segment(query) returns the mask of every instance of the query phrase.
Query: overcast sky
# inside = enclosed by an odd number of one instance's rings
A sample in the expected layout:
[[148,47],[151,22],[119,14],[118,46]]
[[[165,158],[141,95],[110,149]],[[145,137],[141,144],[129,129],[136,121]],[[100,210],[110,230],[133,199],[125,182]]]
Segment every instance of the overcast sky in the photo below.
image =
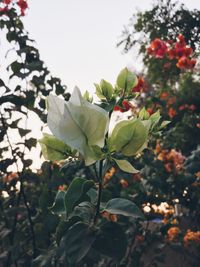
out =
[[[116,48],[117,41],[123,29],[123,25],[127,25],[132,14],[138,10],[145,10],[151,7],[153,1],[149,0],[56,0],[29,0],[29,6],[28,15],[24,18],[25,28],[29,30],[30,35],[36,42],[41,54],[41,57],[46,63],[54,75],[60,77],[70,90],[76,85],[83,91],[87,90],[91,91],[94,89],[93,82],[97,83],[103,78],[114,83],[118,72],[127,65],[137,69],[140,67],[135,61],[133,54],[123,55],[122,48]],[[200,0],[185,0],[184,2],[188,8],[200,8]]]

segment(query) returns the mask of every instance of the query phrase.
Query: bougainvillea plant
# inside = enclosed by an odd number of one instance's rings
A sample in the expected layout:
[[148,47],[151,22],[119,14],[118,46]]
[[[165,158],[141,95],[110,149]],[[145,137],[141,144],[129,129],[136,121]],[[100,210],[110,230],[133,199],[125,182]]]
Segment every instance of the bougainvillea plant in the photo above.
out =
[[196,59],[192,57],[193,51],[193,49],[189,46],[187,46],[185,39],[185,37],[181,34],[179,34],[176,42],[173,42],[173,40],[169,40],[165,41],[158,38],[154,39],[151,43],[150,45],[147,49],[147,53],[159,59],[163,59],[165,56],[169,61],[170,62],[166,62],[164,66],[165,69],[169,69],[173,63],[170,61],[175,60],[174,63],[175,63],[177,68],[182,69],[192,69],[195,67],[196,63]]
[[[63,261],[74,266],[82,261],[85,256],[94,250],[100,255],[108,256],[120,262],[125,255],[127,247],[126,234],[120,222],[117,221],[117,216],[127,217],[133,220],[144,220],[144,215],[136,205],[131,200],[124,198],[113,198],[106,202],[102,200],[104,177],[110,168],[116,167],[127,173],[137,173],[138,171],[134,168],[130,162],[133,157],[140,153],[147,147],[150,136],[155,132],[159,131],[163,126],[160,122],[160,116],[159,112],[150,115],[144,108],[137,113],[130,113],[128,118],[119,121],[110,133],[109,129],[112,114],[116,107],[134,99],[133,89],[138,83],[137,77],[125,67],[120,73],[117,78],[116,86],[114,88],[108,81],[102,80],[98,86],[96,83],[96,93],[100,100],[97,104],[90,102],[82,96],[79,89],[76,86],[68,102],[54,95],[50,95],[47,99],[47,105],[48,115],[47,119],[48,125],[53,135],[45,134],[43,138],[39,141],[45,158],[51,160],[62,160],[64,168],[71,161],[75,161],[79,160],[84,161],[85,165],[93,170],[93,179],[88,180],[87,178],[80,177],[74,178],[67,188],[61,188],[58,192],[53,206],[50,208],[53,213],[59,214],[61,227],[58,229],[57,248],[54,255],[59,261]],[[115,246],[113,243],[114,239],[116,242]]]

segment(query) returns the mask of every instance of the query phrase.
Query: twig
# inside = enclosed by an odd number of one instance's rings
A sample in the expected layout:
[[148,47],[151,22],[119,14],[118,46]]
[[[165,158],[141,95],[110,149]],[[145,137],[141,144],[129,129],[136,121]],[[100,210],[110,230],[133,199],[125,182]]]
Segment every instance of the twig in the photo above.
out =
[[99,168],[98,183],[98,196],[96,208],[96,213],[94,219],[94,223],[96,224],[98,218],[100,213],[100,205],[101,201],[102,189],[102,180],[103,164],[103,160],[100,160]]

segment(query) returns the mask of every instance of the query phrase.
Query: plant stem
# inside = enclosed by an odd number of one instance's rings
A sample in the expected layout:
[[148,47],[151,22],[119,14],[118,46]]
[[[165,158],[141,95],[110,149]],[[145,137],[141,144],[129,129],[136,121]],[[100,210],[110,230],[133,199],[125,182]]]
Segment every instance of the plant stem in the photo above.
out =
[[102,178],[103,166],[103,160],[100,160],[99,168],[98,181],[98,196],[96,208],[96,213],[94,219],[94,224],[96,224],[98,218],[100,213],[100,205],[101,201],[102,189],[102,180],[103,176]]
[[35,237],[34,226],[31,216],[31,211],[29,207],[28,203],[24,189],[24,187],[22,179],[21,180],[21,191],[23,198],[25,206],[27,211],[27,215],[29,223],[32,240],[33,256],[34,258],[36,255],[36,242]]

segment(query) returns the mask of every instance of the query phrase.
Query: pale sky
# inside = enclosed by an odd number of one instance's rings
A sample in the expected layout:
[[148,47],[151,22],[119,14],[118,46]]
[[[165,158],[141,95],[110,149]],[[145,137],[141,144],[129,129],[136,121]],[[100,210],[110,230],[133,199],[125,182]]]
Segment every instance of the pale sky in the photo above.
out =
[[[121,69],[128,65],[129,66],[137,69],[142,67],[135,61],[133,52],[122,56],[122,48],[116,48],[117,41],[123,29],[123,25],[127,25],[132,14],[138,10],[145,10],[151,7],[153,1],[149,0],[56,0],[29,0],[29,8],[27,15],[24,19],[25,27],[29,31],[30,35],[36,42],[42,58],[55,76],[60,77],[70,90],[76,85],[83,91],[87,90],[94,91],[93,83],[97,83],[103,78],[114,83],[117,75]],[[185,0],[184,2],[188,8],[200,8],[200,0]]]

